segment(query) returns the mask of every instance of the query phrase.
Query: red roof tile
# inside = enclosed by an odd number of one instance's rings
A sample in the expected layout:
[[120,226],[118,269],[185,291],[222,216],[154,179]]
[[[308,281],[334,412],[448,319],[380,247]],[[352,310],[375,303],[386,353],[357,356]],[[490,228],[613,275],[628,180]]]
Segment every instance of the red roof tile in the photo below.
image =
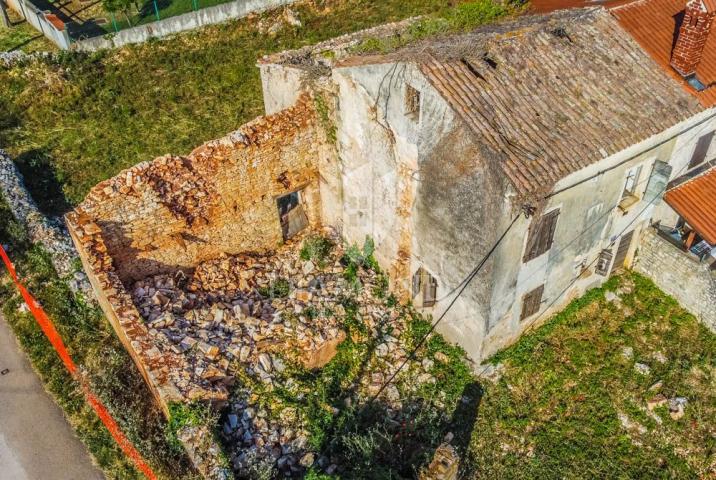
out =
[[617,20],[603,8],[565,10],[547,15],[525,17],[458,37],[451,37],[420,51],[420,69],[427,79],[484,144],[489,146],[518,193],[525,197],[547,192],[562,178],[659,133],[701,111],[703,107],[666,74],[620,26]]
[[[667,73],[681,82],[685,89],[698,98],[704,106],[716,106],[716,85],[709,88],[699,93],[687,84],[670,66],[671,55],[677,30],[677,19],[684,10],[687,0],[639,0],[628,4],[612,8],[611,12],[642,47]],[[704,55],[696,73],[698,79],[706,85],[716,84],[716,31],[711,34],[704,51]],[[711,3],[716,3],[716,0],[707,0]]]
[[691,227],[708,242],[712,245],[716,245],[716,166],[701,175],[667,191],[664,197],[665,202],[684,218]]
[[531,0],[530,5],[535,12],[545,13],[557,10],[571,8],[580,8],[594,6],[601,6],[609,8],[628,3],[635,0]]

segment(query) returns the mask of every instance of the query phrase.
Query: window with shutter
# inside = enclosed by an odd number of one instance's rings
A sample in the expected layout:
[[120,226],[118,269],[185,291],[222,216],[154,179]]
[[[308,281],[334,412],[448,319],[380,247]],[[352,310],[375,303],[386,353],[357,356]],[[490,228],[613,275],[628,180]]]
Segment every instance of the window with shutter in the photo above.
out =
[[709,150],[716,132],[711,132],[701,137],[700,137],[697,143],[691,159],[688,166],[689,169],[693,168],[699,165],[705,161]]
[[417,307],[433,307],[437,301],[437,280],[422,267],[417,270],[413,276],[412,287],[413,298]]
[[645,191],[643,200],[649,203],[653,203],[662,198],[664,194],[670,177],[672,172],[672,168],[668,163],[658,160],[656,160]]
[[409,85],[406,85],[405,98],[405,111],[406,115],[414,120],[419,120],[420,112],[420,107],[421,95],[420,91]]
[[526,294],[523,298],[522,306],[522,310],[520,320],[524,320],[529,317],[539,312],[542,301],[542,298],[544,290],[544,284]]
[[527,262],[538,257],[546,252],[551,248],[554,238],[558,216],[561,210],[557,209],[544,215],[538,220],[533,222],[529,232],[528,239],[523,260],[523,262]]

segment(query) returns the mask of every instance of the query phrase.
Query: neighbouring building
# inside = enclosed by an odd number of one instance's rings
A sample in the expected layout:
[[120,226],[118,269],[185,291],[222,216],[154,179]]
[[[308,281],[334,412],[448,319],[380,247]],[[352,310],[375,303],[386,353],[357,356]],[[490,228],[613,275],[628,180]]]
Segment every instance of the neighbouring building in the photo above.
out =
[[[712,232],[676,202],[679,186],[667,193],[668,206],[661,199],[670,182],[701,167],[712,156],[716,113],[704,99],[710,88],[699,89],[687,67],[679,74],[654,59],[619,18],[603,8],[585,8],[512,19],[465,34],[422,41],[383,55],[359,55],[365,38],[386,39],[404,31],[409,22],[384,26],[295,51],[265,57],[260,63],[267,114],[222,139],[205,144],[187,156],[167,156],[138,165],[96,186],[81,205],[67,217],[69,227],[102,306],[162,404],[179,399],[179,390],[168,379],[168,368],[184,368],[181,352],[158,348],[128,291],[133,282],[152,275],[188,271],[223,254],[271,250],[307,226],[333,227],[347,243],[363,243],[366,237],[374,239],[377,259],[390,278],[391,288],[403,301],[411,301],[426,314],[441,314],[476,266],[496,247],[439,327],[447,338],[462,345],[476,363],[511,343],[523,332],[620,269],[632,264],[640,239],[653,223],[678,227],[677,214],[708,243]],[[701,65],[708,53],[707,45],[693,70],[700,83],[709,82]],[[194,398],[225,399],[225,390],[198,391]]]

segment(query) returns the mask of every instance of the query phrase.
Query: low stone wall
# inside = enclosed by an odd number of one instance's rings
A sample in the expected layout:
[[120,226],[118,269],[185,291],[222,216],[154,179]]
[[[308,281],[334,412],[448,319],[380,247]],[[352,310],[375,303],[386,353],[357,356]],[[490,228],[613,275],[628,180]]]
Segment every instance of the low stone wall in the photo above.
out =
[[653,228],[648,228],[642,234],[636,263],[634,267],[636,271],[649,277],[664,291],[678,300],[681,305],[695,315],[711,330],[716,331],[716,272],[712,271],[706,263],[700,263],[657,235]]
[[73,43],[71,49],[83,51],[95,51],[100,49],[115,48],[125,45],[144,42],[152,38],[159,38],[185,31],[200,28],[204,26],[223,22],[232,19],[244,17],[250,14],[265,11],[294,3],[297,0],[238,0],[231,2],[168,18],[147,24],[126,29],[114,34],[110,34]]
[[78,255],[67,232],[61,222],[51,222],[40,212],[30,194],[25,187],[22,175],[10,157],[4,151],[0,150],[0,193],[6,200],[13,215],[27,230],[30,241],[43,246],[50,254],[53,266],[60,276],[69,280],[70,285],[73,291],[80,291],[89,298],[93,298],[93,293],[85,274],[77,270]]

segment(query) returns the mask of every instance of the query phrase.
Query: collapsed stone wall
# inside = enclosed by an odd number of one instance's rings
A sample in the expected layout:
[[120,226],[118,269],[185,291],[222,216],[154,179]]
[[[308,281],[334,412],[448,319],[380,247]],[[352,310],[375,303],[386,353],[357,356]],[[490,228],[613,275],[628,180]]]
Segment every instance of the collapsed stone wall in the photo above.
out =
[[[192,370],[185,357],[171,350],[159,351],[155,340],[127,290],[131,282],[153,275],[191,270],[202,262],[227,254],[273,250],[283,239],[277,204],[277,197],[299,190],[303,193],[304,207],[311,227],[320,225],[320,200],[318,188],[318,159],[321,155],[322,131],[318,126],[312,98],[304,94],[294,106],[276,114],[259,118],[224,138],[206,143],[185,157],[167,156],[139,164],[94,187],[82,204],[66,216],[68,228],[102,309],[140,370],[161,407],[168,415],[169,403],[187,398],[168,376],[171,371]],[[191,399],[221,402],[226,400],[226,389],[205,387],[194,389]]]
[[152,275],[190,269],[202,262],[220,255],[275,248],[283,239],[277,204],[277,197],[300,190],[310,226],[320,225],[320,207],[317,160],[320,155],[321,129],[317,125],[313,100],[304,94],[294,106],[276,114],[259,118],[224,138],[206,143],[185,157],[167,155],[150,162],[141,163],[94,187],[85,200],[71,216],[70,223],[78,218],[89,219],[97,225],[120,280],[125,284]]
[[681,305],[692,313],[710,329],[716,332],[716,271],[712,271],[707,263],[699,263],[695,259],[658,236],[652,227],[642,232],[635,270],[651,278],[662,290],[676,298]]

